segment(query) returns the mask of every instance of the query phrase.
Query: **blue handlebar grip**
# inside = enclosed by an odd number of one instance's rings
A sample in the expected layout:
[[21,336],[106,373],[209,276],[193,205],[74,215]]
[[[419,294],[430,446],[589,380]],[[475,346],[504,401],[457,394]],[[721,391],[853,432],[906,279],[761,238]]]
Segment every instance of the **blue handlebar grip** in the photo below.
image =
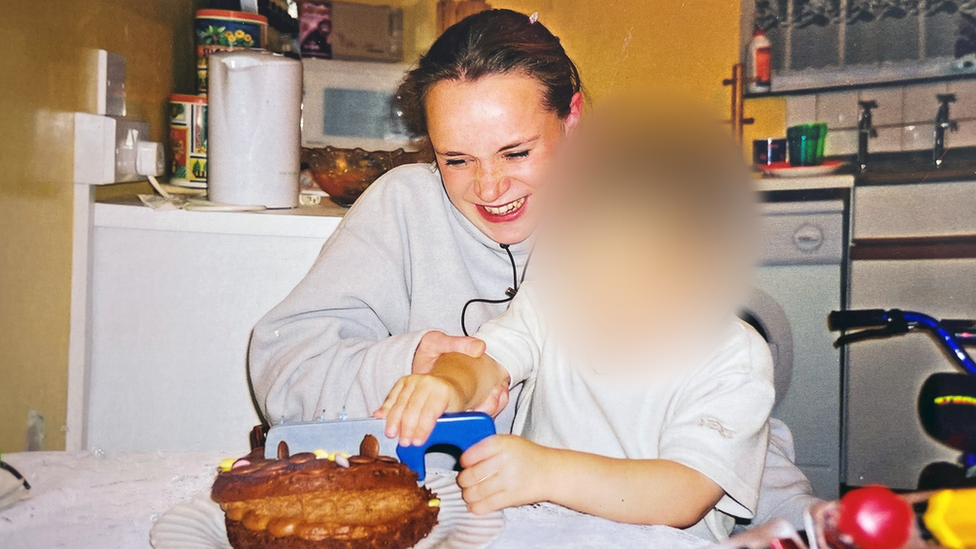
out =
[[445,414],[438,419],[435,426],[425,444],[421,446],[397,446],[396,453],[401,462],[418,474],[418,479],[423,481],[426,475],[425,466],[425,453],[431,446],[443,444],[455,446],[463,452],[480,441],[496,433],[494,423],[491,417],[481,412],[461,412]]

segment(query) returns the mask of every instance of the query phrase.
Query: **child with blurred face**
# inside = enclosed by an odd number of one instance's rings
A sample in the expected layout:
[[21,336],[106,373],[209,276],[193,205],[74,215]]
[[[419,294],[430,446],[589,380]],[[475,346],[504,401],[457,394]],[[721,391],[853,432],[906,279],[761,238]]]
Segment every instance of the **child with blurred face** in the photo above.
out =
[[458,482],[471,511],[479,514],[515,505],[546,501],[621,522],[670,525],[713,540],[727,537],[736,518],[751,519],[756,507],[768,436],[767,419],[774,400],[771,357],[762,338],[733,314],[744,295],[755,256],[753,191],[739,151],[716,122],[687,115],[697,107],[655,100],[669,111],[649,111],[633,102],[604,107],[581,125],[554,163],[552,189],[536,249],[532,274],[504,314],[482,326],[476,336],[486,343],[486,353],[477,358],[461,354],[442,354],[428,374],[403,377],[375,415],[387,418],[387,434],[405,444],[423,445],[440,414],[469,409],[483,401],[497,384],[527,383],[513,430],[523,436],[499,435],[486,439],[463,454]]

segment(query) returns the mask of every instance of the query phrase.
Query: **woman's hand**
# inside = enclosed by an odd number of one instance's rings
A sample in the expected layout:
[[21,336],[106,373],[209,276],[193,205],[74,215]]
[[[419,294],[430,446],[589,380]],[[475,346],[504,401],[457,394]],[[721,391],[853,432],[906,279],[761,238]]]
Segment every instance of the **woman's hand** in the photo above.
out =
[[419,446],[425,443],[440,416],[447,412],[456,412],[464,409],[464,396],[460,388],[451,379],[433,374],[413,374],[402,378],[395,384],[381,408],[372,415],[377,418],[387,418],[385,435],[390,438],[399,437],[400,446]]
[[435,363],[440,356],[447,353],[458,353],[465,354],[474,358],[480,358],[485,352],[485,342],[473,337],[450,336],[438,331],[429,331],[422,337],[415,352],[412,365],[412,374],[427,374],[432,370]]
[[464,469],[458,476],[457,481],[470,511],[478,516],[504,508],[547,500],[547,487],[551,485],[548,479],[552,464],[549,459],[552,450],[515,435],[496,435],[483,440],[470,448],[461,457],[460,462]]

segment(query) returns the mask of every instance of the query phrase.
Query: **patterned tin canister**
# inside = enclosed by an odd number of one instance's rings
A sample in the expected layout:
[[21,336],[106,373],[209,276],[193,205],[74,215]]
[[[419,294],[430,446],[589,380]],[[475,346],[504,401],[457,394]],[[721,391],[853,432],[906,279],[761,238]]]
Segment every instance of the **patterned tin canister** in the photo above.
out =
[[229,51],[252,48],[263,49],[267,47],[267,18],[257,14],[225,10],[197,10],[195,24],[197,51],[197,93],[204,96],[207,92],[208,59],[211,54],[218,51]]
[[207,180],[207,142],[208,138],[207,107],[207,98],[203,96],[172,94],[170,98],[170,130],[171,184],[199,188],[206,188]]

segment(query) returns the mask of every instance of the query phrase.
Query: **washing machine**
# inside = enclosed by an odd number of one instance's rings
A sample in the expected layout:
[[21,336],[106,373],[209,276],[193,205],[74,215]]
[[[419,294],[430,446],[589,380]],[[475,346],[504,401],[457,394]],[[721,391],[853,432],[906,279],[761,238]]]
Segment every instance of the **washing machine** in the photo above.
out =
[[846,263],[846,199],[767,202],[762,205],[762,261],[756,277],[755,288],[742,316],[755,327],[766,340],[774,359],[777,397],[772,415],[786,423],[794,435],[797,464],[811,482],[817,496],[826,499],[836,499],[839,493],[841,453],[842,367],[841,352],[833,346],[834,336],[828,329],[826,320],[830,311],[841,308],[843,274]]

